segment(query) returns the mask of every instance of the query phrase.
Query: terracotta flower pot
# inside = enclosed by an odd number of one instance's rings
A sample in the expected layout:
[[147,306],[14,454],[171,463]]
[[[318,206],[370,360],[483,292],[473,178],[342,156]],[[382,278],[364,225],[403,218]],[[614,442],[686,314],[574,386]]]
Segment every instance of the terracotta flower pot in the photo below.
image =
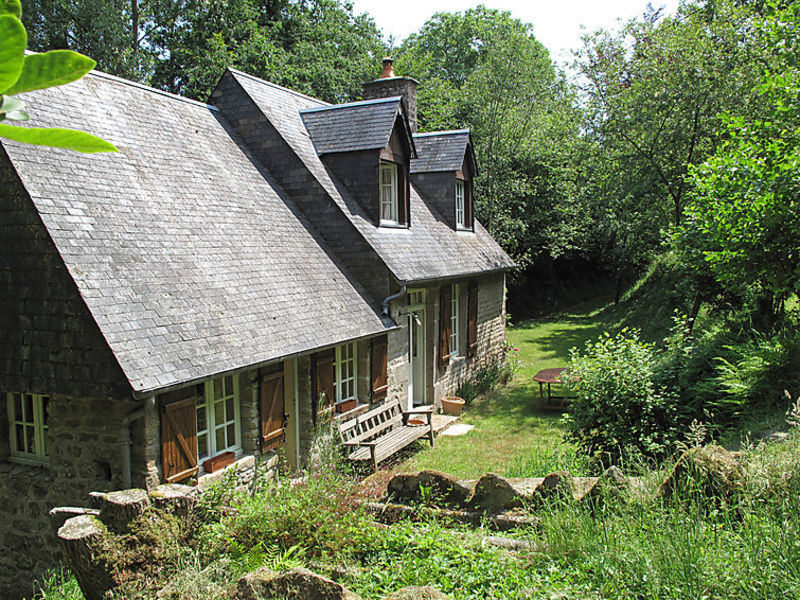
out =
[[213,473],[231,464],[235,461],[235,453],[232,451],[227,451],[203,461],[203,469],[208,473]]
[[463,399],[458,397],[442,397],[442,410],[445,415],[459,416],[462,413],[465,403]]

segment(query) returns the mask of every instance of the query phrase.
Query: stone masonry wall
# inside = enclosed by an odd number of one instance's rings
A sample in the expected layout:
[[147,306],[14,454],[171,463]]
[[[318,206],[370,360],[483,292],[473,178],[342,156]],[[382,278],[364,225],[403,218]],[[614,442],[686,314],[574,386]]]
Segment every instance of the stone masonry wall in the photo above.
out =
[[[32,597],[31,582],[45,570],[56,565],[61,556],[48,517],[48,511],[56,506],[85,504],[88,492],[118,489],[121,485],[119,426],[122,416],[138,407],[132,399],[70,398],[54,394],[49,405],[49,466],[29,466],[6,461],[0,463],[0,496],[3,500],[3,518],[0,522],[0,598],[11,600],[23,596]],[[9,448],[8,426],[0,426],[0,447]],[[0,413],[5,414],[5,402]]]

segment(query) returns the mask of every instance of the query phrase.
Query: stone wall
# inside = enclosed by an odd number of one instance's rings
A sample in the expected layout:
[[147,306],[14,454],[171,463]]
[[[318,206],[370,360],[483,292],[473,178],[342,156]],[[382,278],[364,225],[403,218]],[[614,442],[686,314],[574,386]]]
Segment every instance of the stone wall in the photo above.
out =
[[[49,404],[49,466],[32,466],[0,461],[0,496],[3,500],[3,518],[0,524],[0,598],[9,599],[32,595],[31,582],[45,570],[56,565],[60,558],[55,537],[48,519],[48,511],[56,506],[85,504],[89,491],[109,491],[121,487],[120,424],[123,415],[138,407],[133,399],[71,398],[54,394]],[[8,426],[0,426],[0,448],[9,449]],[[0,414],[6,415],[4,402]]]

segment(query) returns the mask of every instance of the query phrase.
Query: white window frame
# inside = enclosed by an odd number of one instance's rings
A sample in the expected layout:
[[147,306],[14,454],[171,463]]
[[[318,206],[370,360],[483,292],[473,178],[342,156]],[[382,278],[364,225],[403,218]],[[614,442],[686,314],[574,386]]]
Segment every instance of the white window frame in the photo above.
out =
[[[399,225],[398,180],[398,168],[397,164],[384,161],[380,161],[380,179],[379,183],[380,193],[380,223],[383,225]],[[388,174],[389,182],[384,181],[385,174]],[[388,210],[388,216],[384,216],[387,208]]]
[[353,399],[357,399],[357,346],[355,342],[352,342],[340,345],[335,348],[334,370],[335,378],[334,382],[335,394],[335,404],[339,404]]
[[467,229],[465,205],[466,199],[466,185],[464,180],[456,179],[455,196],[455,207],[456,227],[462,229]]
[[460,304],[459,300],[460,284],[453,284],[451,291],[451,305],[450,324],[451,328],[450,335],[450,356],[458,356],[460,353],[460,321],[459,308]]
[[[198,418],[197,435],[197,455],[200,462],[226,451],[233,451],[237,454],[241,452],[241,429],[239,379],[237,375],[228,375],[204,382],[204,392],[202,400],[194,407],[198,415],[200,410],[204,410],[206,415],[206,425],[205,429],[200,429]],[[225,447],[218,447],[216,436],[217,430],[222,430],[225,437]],[[235,440],[233,444],[229,443],[227,439],[228,433],[227,429],[229,425],[234,425],[234,432]],[[226,414],[226,401],[231,398],[233,399],[233,417]],[[200,449],[202,435],[206,435],[207,454],[202,456]],[[222,405],[223,415],[223,422],[217,422],[216,411],[216,405]],[[215,398],[215,384],[218,380],[222,386],[222,394],[221,398]],[[232,390],[226,388],[226,380],[231,380]]]
[[[49,427],[47,423],[44,398],[50,404],[53,398],[48,394],[37,394],[25,392],[8,392],[7,397],[7,414],[9,425],[9,433],[10,451],[9,460],[26,464],[40,465],[49,463],[48,431]],[[22,425],[23,447],[27,448],[27,437],[30,429],[32,429],[33,441],[33,452],[18,449],[17,426]],[[26,405],[26,397],[31,397],[32,414],[27,414]],[[21,415],[18,415],[15,406],[15,397],[20,398]]]

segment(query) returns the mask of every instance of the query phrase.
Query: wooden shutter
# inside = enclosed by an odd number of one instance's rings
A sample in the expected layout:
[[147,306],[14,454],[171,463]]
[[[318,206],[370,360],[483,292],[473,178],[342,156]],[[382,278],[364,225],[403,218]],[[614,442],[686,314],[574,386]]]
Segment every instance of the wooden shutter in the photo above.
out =
[[[316,353],[312,358],[312,381],[313,385],[312,394],[312,402],[314,419],[315,421],[318,408],[325,408],[335,405],[335,374],[334,369],[335,351],[332,349],[327,351]],[[319,405],[320,398],[324,392],[325,395],[324,404]]]
[[406,166],[403,164],[397,164],[397,171],[398,215],[398,224],[409,224],[409,184],[406,172]]
[[373,403],[382,401],[386,398],[388,390],[387,361],[388,341],[386,336],[371,339],[371,402]]
[[178,482],[187,479],[198,472],[196,415],[196,400],[194,388],[189,388],[161,396],[161,419],[162,465],[164,480],[168,483]]
[[465,211],[465,224],[467,228],[474,229],[474,212],[472,188],[472,181],[464,181],[464,189],[465,199],[464,203]]
[[261,380],[260,393],[261,433],[261,446],[262,452],[279,446],[285,439],[284,377],[284,371],[282,369],[263,376]]
[[477,350],[477,326],[478,304],[478,286],[476,282],[470,282],[468,289],[468,301],[467,324],[467,340],[469,356],[474,356]]
[[440,289],[439,340],[439,365],[440,369],[445,369],[448,364],[450,356],[450,350],[449,346],[451,331],[451,299],[452,289],[449,284],[443,284]]

